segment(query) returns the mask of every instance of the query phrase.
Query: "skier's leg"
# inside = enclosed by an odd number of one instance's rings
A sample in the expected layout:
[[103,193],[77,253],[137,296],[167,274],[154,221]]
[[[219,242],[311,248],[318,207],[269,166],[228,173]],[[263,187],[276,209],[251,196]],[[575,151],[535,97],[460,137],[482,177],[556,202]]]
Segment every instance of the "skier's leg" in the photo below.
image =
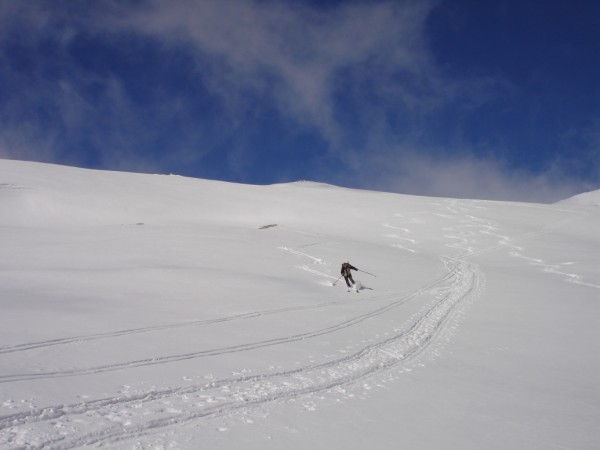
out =
[[[354,282],[352,275],[350,273],[349,278],[353,286],[355,284],[355,280]],[[349,285],[348,285],[349,287],[351,286]]]
[[351,277],[345,276],[344,277],[345,281],[347,285],[347,287],[351,287],[351,285],[349,279]]

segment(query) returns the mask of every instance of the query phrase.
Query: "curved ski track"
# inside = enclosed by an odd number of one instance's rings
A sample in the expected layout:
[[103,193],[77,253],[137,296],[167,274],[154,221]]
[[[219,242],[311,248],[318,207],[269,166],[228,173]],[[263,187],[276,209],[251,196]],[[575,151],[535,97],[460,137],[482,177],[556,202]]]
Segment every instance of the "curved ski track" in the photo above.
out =
[[[378,316],[407,302],[427,291],[433,287],[451,278],[456,274],[454,268],[414,292],[376,309],[324,328],[298,334],[231,346],[197,351],[181,354],[149,358],[93,367],[47,372],[41,372],[20,374],[0,375],[0,383],[7,383],[28,380],[92,374],[136,367],[168,363],[210,356],[215,356],[294,342],[328,334],[353,326],[371,318]],[[257,317],[266,313],[247,313],[243,315],[227,319],[218,319],[203,322],[213,323],[217,321],[232,320],[236,318],[246,318]],[[286,308],[266,312],[272,314],[279,312],[313,308],[317,306],[309,306]],[[112,336],[126,334],[121,332],[117,334],[108,334]],[[341,302],[331,302],[331,304],[338,304]],[[105,337],[109,335],[101,335]]]
[[[407,363],[435,343],[442,341],[447,327],[462,309],[479,297],[485,286],[485,276],[470,259],[509,246],[516,240],[525,240],[563,225],[572,219],[553,224],[536,231],[511,238],[497,234],[495,223],[469,216],[459,202],[454,201],[442,206],[457,218],[466,218],[467,226],[446,229],[456,234],[444,236],[459,242],[447,245],[456,251],[454,258],[442,258],[447,272],[409,294],[368,312],[328,327],[304,333],[234,346],[205,350],[184,354],[74,370],[5,376],[0,382],[8,383],[24,380],[89,374],[153,364],[162,364],[181,360],[248,350],[293,342],[343,330],[398,307],[433,288],[438,288],[446,294],[426,307],[401,330],[391,336],[364,346],[353,353],[329,360],[280,371],[226,378],[210,382],[185,386],[40,408],[0,417],[0,445],[12,448],[42,448],[67,449],[85,446],[115,446],[126,441],[160,433],[170,427],[183,425],[204,418],[242,414],[274,401],[286,401],[318,393],[337,392],[390,368]],[[24,344],[0,348],[0,354],[25,351],[40,347],[190,326],[205,325],[225,321],[250,319],[264,315],[336,305],[341,301],[323,304],[253,312],[215,319],[127,330]],[[499,239],[496,244],[478,248],[469,244],[475,234],[467,227],[475,227],[483,234]],[[377,299],[386,301],[391,296],[385,295]]]
[[[68,371],[13,375],[0,380],[5,383],[23,380],[89,374],[144,365],[168,363],[180,360],[250,350],[256,348],[288,343],[341,330],[382,314],[434,288],[447,293],[424,309],[402,330],[389,337],[364,346],[353,353],[327,361],[281,371],[221,379],[212,382],[81,402],[76,404],[49,406],[0,417],[0,445],[6,444],[20,448],[48,448],[65,449],[86,446],[114,446],[121,442],[158,433],[171,426],[183,425],[201,418],[241,414],[273,401],[285,401],[313,394],[337,391],[395,366],[407,363],[429,347],[433,342],[440,341],[445,329],[462,305],[468,305],[480,295],[485,285],[485,278],[476,265],[467,261],[470,257],[495,250],[503,245],[495,245],[477,250],[469,246],[465,233],[472,233],[462,229],[449,229],[459,236],[445,236],[461,242],[450,246],[457,252],[454,258],[442,257],[446,269],[445,273],[407,295],[376,309],[329,327],[301,334],[234,346],[146,360]],[[99,339],[187,326],[204,325],[221,321],[250,319],[262,315],[340,304],[340,302],[289,308],[243,314],[217,319],[135,329],[0,348],[0,353],[18,352],[45,346],[66,344],[76,341]],[[494,228],[471,216],[469,221],[477,228]],[[168,403],[182,408],[165,408]],[[391,297],[387,295],[378,298],[384,300]],[[445,209],[452,211],[453,203]]]
[[342,301],[335,301],[310,305],[297,306],[250,312],[217,318],[159,325],[114,331],[110,332],[66,337],[43,341],[24,343],[11,346],[0,346],[0,355],[10,353],[26,351],[46,347],[55,346],[118,337],[128,335],[145,333],[196,326],[208,325],[231,321],[252,319],[265,316],[297,311],[315,309],[341,305],[346,305],[352,302],[356,303],[368,300],[373,301],[372,297],[369,299],[361,299],[350,301],[346,300]]
[[[424,309],[405,329],[386,339],[365,346],[352,354],[328,361],[279,372],[223,379],[206,384],[152,391],[132,396],[107,398],[74,404],[42,408],[7,416],[0,417],[0,444],[23,445],[13,439],[19,428],[23,428],[21,436],[38,427],[42,429],[34,443],[26,443],[27,448],[41,448],[66,449],[84,446],[113,446],[120,442],[157,433],[169,426],[182,425],[200,418],[237,414],[273,401],[286,401],[302,396],[330,391],[365,379],[390,368],[409,361],[429,347],[441,334],[461,304],[471,302],[480,295],[485,282],[484,277],[475,264],[450,258],[444,260],[448,270],[447,275],[434,280],[412,294],[375,310],[328,328],[309,333],[231,348],[216,350],[221,352],[246,350],[250,348],[287,342],[331,332],[350,326],[387,311],[446,281],[450,282],[450,287],[445,296]],[[122,413],[127,410],[128,423],[116,423],[109,418]],[[165,412],[165,403],[183,406]],[[60,422],[61,433],[47,427]],[[184,357],[204,356],[202,351]],[[152,419],[148,420],[144,415],[152,410]]]

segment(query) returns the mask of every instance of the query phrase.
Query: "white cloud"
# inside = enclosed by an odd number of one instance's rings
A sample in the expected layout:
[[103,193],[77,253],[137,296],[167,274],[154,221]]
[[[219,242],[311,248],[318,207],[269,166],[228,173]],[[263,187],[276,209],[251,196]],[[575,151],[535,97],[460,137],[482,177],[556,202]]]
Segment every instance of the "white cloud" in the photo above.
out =
[[[146,7],[130,9],[119,18],[114,18],[103,24],[110,29],[141,33],[159,40],[165,46],[186,46],[198,55],[200,63],[198,71],[212,87],[226,98],[232,98],[231,90],[236,91],[241,87],[253,89],[275,100],[280,110],[285,114],[321,130],[331,141],[339,131],[334,116],[334,96],[336,92],[336,78],[340,72],[360,65],[366,85],[383,90],[389,76],[394,73],[407,72],[420,77],[428,77],[429,63],[422,41],[422,27],[433,2],[427,1],[348,3],[334,9],[318,10],[295,2],[253,1],[232,0],[225,2],[214,0],[199,2],[176,0],[149,2]],[[217,64],[217,68],[207,68],[207,61]]]
[[492,156],[482,157],[473,156],[461,150],[451,155],[435,155],[407,149],[395,152],[375,154],[370,158],[356,156],[353,160],[353,168],[355,175],[365,186],[376,190],[442,197],[550,203],[567,198],[577,193],[591,189],[590,185],[568,175],[566,170],[558,163],[535,175],[511,168],[501,160]]
[[[496,157],[472,157],[467,144],[450,142],[444,156],[433,156],[441,150],[415,143],[425,134],[432,117],[449,104],[459,105],[459,109],[473,111],[499,94],[512,91],[510,83],[489,75],[462,79],[446,77],[435,64],[424,36],[427,17],[436,4],[436,0],[406,1],[343,2],[340,6],[320,9],[301,2],[236,0],[154,0],[131,3],[116,1],[79,4],[71,2],[0,2],[0,40],[25,39],[28,51],[40,51],[38,43],[51,36],[58,60],[50,62],[61,72],[57,79],[48,78],[42,53],[28,70],[28,87],[0,108],[0,118],[4,123],[0,145],[0,156],[50,161],[61,152],[61,141],[86,142],[98,151],[104,167],[126,170],[160,171],[161,165],[174,161],[194,163],[213,150],[210,142],[205,144],[203,125],[189,118],[193,106],[184,93],[176,98],[156,92],[151,111],[142,110],[133,102],[123,82],[114,76],[86,71],[68,54],[67,47],[82,35],[99,38],[105,43],[128,45],[128,37],[144,38],[159,46],[165,55],[182,51],[195,62],[195,74],[222,103],[226,117],[217,133],[244,134],[244,115],[259,101],[277,109],[292,128],[298,125],[317,131],[328,144],[328,158],[340,161],[340,174],[321,172],[321,178],[349,184],[344,177],[351,177],[355,186],[426,195],[552,201],[582,190],[582,184],[566,177],[560,163],[535,176],[513,172]],[[161,155],[149,158],[143,153],[157,135],[156,126],[173,119],[179,120],[186,132]],[[242,172],[254,156],[244,152],[232,142],[228,158],[232,171]],[[50,126],[37,125],[26,109],[39,105],[48,109]],[[0,67],[5,81],[17,80],[23,75],[0,54]],[[348,108],[364,142],[352,142],[352,132],[339,116]],[[586,147],[600,135],[597,125],[589,129]],[[92,100],[85,93],[91,85],[104,94]],[[350,106],[337,100],[342,94]],[[389,120],[390,110],[397,116]]]
[[600,116],[588,117],[588,123],[579,127],[570,129],[563,134],[562,144],[566,151],[570,166],[574,167],[579,170],[584,169],[594,177],[600,180]]

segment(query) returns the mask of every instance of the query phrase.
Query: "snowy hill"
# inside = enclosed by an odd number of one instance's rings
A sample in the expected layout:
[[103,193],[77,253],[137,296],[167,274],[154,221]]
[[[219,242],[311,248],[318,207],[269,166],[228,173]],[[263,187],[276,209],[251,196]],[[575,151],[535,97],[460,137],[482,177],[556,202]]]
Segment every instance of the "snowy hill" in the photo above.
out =
[[559,204],[569,205],[590,206],[600,206],[600,190],[596,190],[579,194],[563,201],[559,202]]
[[[598,319],[600,292],[600,210],[577,201],[550,205],[429,198],[354,190],[307,182],[267,186],[249,186],[179,177],[96,171],[0,159],[0,449],[34,448],[329,449],[592,449],[600,444],[599,338]],[[338,275],[341,262],[348,260],[360,270],[352,273],[359,289],[349,291]]]

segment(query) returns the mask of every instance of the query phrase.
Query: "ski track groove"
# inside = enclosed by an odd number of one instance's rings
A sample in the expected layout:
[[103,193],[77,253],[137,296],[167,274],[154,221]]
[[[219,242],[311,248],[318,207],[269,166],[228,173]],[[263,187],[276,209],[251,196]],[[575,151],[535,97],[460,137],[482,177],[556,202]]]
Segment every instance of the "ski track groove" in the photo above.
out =
[[[0,346],[0,355],[10,353],[21,352],[40,348],[96,340],[105,339],[129,335],[205,325],[209,325],[213,324],[237,320],[244,320],[282,313],[326,307],[382,299],[382,296],[367,299],[336,301],[318,304],[280,308],[270,310],[256,311],[218,318],[159,325],[122,330],[105,333],[101,333],[60,338],[49,340],[25,343],[9,346]],[[312,256],[302,252],[298,252],[288,247],[279,247],[279,249],[285,250],[297,255],[307,257],[320,264],[324,264],[323,260]],[[305,266],[296,266],[302,269],[323,277],[334,279],[337,278],[312,269]]]
[[[154,407],[155,418],[131,425],[111,425],[92,431],[84,429],[83,434],[51,437],[42,434],[34,446],[18,444],[22,448],[42,448],[67,449],[83,446],[110,446],[133,439],[156,434],[171,426],[184,425],[198,419],[231,415],[241,411],[248,411],[274,401],[288,401],[298,397],[327,392],[337,388],[358,383],[383,371],[412,360],[440,339],[463,304],[470,304],[481,295],[485,285],[485,276],[471,259],[551,231],[578,218],[567,220],[512,238],[492,233],[496,228],[472,216],[467,216],[470,226],[477,226],[482,233],[502,239],[496,244],[478,249],[469,246],[464,225],[456,232],[462,235],[450,238],[462,239],[461,244],[450,244],[457,254],[453,257],[441,257],[448,272],[394,302],[326,328],[296,335],[193,353],[167,356],[159,360],[143,360],[70,372],[47,373],[42,376],[58,376],[81,375],[97,369],[112,370],[155,363],[163,363],[202,356],[248,350],[265,346],[282,344],[334,332],[357,324],[395,308],[436,286],[451,281],[450,287],[445,286],[443,291],[450,290],[445,295],[423,310],[401,331],[393,336],[365,346],[351,354],[335,359],[277,372],[227,378],[206,383],[82,402],[69,405],[50,406],[0,417],[0,436],[14,427],[28,426],[60,419],[76,431],[73,417],[89,415],[107,421],[106,415],[116,408],[136,403],[144,404],[148,408]],[[127,334],[211,323],[220,321],[248,319],[262,315],[333,305],[341,302],[242,314],[225,318],[108,333],[84,337],[34,343],[0,349],[0,353],[27,350],[26,345],[56,345],[81,340],[99,339]],[[188,395],[203,397],[213,392],[220,403],[203,406],[197,410],[190,409],[163,417],[156,417],[156,402]],[[459,217],[465,217],[462,205],[456,201],[446,208]],[[162,408],[157,413],[166,414]]]
[[[352,354],[329,361],[274,373],[224,379],[204,384],[151,392],[131,396],[110,398],[68,405],[47,407],[0,418],[0,431],[21,425],[30,425],[41,422],[65,419],[71,424],[73,416],[90,414],[95,411],[114,408],[137,402],[147,404],[164,399],[210,392],[220,388],[227,388],[224,400],[219,404],[205,407],[197,411],[190,411],[153,419],[133,426],[115,425],[76,437],[57,436],[28,448],[40,448],[67,449],[82,446],[104,446],[157,433],[167,427],[175,425],[182,425],[201,418],[228,415],[275,401],[288,401],[297,397],[329,391],[335,388],[356,383],[399,364],[410,361],[430,346],[442,332],[461,303],[468,299],[474,300],[481,292],[484,276],[474,264],[458,260],[445,259],[446,266],[452,265],[447,275],[431,282],[417,291],[376,311],[380,314],[403,302],[407,301],[436,285],[452,279],[452,290],[429,307],[405,330],[389,338],[366,346]],[[334,376],[330,374],[322,379],[322,370],[335,369]],[[238,387],[238,391],[230,392],[233,387]],[[251,383],[259,383],[258,388]],[[257,392],[261,388],[267,391]]]
[[316,337],[335,332],[353,326],[371,318],[378,316],[407,302],[430,289],[434,286],[449,279],[454,275],[454,271],[450,271],[425,285],[416,291],[379,308],[324,328],[294,335],[225,347],[198,351],[183,354],[149,358],[134,361],[130,361],[114,364],[60,371],[4,375],[0,375],[0,383],[6,383],[38,379],[43,379],[70,376],[94,374],[111,371],[144,366],[169,363],[179,361],[251,350],[264,347],[283,344]]
[[[355,300],[347,300],[335,301],[317,304],[281,308],[250,312],[217,318],[185,322],[160,325],[115,331],[111,332],[60,338],[50,340],[18,344],[13,346],[4,346],[0,347],[0,355],[3,354],[26,351],[40,348],[54,346],[118,337],[129,335],[182,328],[214,324],[238,320],[247,320],[272,315],[290,312],[322,308],[353,303],[365,302],[370,299],[359,299]],[[379,299],[387,297],[380,296]],[[369,300],[373,302],[373,297]]]

